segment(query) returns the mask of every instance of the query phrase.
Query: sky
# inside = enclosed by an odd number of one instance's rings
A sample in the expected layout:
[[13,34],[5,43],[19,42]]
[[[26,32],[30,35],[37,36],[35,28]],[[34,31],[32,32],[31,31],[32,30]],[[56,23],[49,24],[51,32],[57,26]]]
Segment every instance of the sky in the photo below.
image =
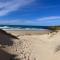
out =
[[12,25],[31,25],[44,26],[51,26],[60,25],[60,0],[0,0],[0,24],[4,24],[5,26],[5,24]]

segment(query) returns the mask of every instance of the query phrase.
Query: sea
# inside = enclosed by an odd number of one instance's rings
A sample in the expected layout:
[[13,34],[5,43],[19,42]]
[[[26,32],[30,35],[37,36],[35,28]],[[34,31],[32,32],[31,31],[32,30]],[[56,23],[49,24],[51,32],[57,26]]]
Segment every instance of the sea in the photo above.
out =
[[0,29],[7,30],[44,30],[48,28],[48,26],[37,26],[25,25],[0,25]]

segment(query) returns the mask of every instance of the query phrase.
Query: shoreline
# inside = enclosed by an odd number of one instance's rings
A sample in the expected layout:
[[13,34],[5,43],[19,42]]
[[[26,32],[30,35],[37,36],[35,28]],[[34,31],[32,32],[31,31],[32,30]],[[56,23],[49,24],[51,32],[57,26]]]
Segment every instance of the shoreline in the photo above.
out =
[[47,30],[4,30],[7,32],[13,34],[18,35],[18,33],[21,35],[36,35],[47,34],[51,31]]

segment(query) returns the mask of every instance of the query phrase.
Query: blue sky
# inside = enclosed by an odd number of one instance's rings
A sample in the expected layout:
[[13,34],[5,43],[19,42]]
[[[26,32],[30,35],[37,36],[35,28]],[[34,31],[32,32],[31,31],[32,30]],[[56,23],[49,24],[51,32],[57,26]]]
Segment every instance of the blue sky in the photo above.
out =
[[0,24],[7,24],[11,25],[9,24],[14,25],[44,25],[42,26],[51,25],[60,25],[60,0],[0,0]]

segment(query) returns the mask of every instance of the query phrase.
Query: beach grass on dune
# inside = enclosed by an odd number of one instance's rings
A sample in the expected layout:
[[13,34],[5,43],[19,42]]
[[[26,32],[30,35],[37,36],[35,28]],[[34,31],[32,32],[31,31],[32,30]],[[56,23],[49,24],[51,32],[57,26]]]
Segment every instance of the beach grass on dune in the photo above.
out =
[[49,29],[47,30],[50,30],[54,32],[57,32],[55,31],[60,30],[60,26],[51,26],[47,28]]

